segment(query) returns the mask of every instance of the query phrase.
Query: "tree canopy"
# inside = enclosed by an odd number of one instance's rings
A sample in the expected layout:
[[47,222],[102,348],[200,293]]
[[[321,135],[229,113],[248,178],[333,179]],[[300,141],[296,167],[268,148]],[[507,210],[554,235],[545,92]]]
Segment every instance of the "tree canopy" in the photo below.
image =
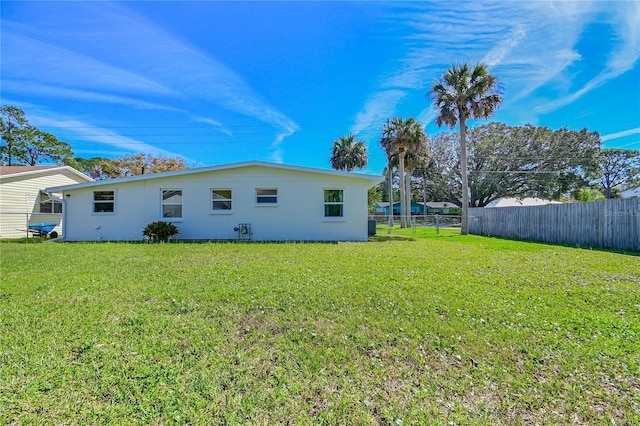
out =
[[27,165],[32,166],[45,163],[63,164],[73,157],[73,152],[69,144],[59,140],[52,134],[41,130],[29,124],[22,109],[12,106],[1,106],[0,111],[1,122],[0,127],[0,133],[2,140],[2,146],[0,146],[0,152],[2,164],[11,165]]
[[356,141],[354,134],[347,136],[342,136],[333,142],[330,160],[330,163],[333,169],[351,171],[355,168],[360,169],[364,168],[368,162],[368,155],[366,145],[361,141]]
[[86,158],[81,158],[77,157],[66,161],[66,164],[80,171],[86,175],[96,180],[109,179],[107,178],[117,177],[109,175],[110,168],[108,165],[109,162],[114,161],[107,158],[100,157]]
[[97,157],[87,159],[79,158],[75,158],[67,163],[95,179],[105,179],[129,176],[170,171],[188,169],[183,159],[159,156],[155,156],[151,154],[138,153],[138,154],[112,159]]
[[[597,176],[600,158],[600,138],[598,133],[586,130],[575,131],[564,128],[556,130],[528,125],[513,127],[498,123],[490,123],[470,130],[468,134],[469,178],[470,205],[476,207],[483,207],[500,197],[536,197],[557,199],[584,186],[585,182]],[[431,161],[425,170],[426,188],[430,198],[462,204],[462,193],[459,163],[459,145],[456,139],[458,134],[438,134],[431,139]]]
[[115,177],[140,175],[145,174],[188,169],[183,159],[179,158],[173,158],[139,153],[141,154],[132,155],[116,159],[111,162],[110,174]]
[[629,150],[617,149],[603,149],[601,155],[601,175],[599,183],[603,190],[606,198],[612,198],[614,194],[614,188],[624,184],[636,184],[640,179],[640,150]]

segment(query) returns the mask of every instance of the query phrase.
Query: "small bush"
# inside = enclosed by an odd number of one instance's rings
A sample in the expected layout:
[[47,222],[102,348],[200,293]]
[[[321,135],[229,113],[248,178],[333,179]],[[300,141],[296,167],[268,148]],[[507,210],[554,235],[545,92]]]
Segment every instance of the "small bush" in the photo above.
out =
[[178,234],[178,229],[175,224],[169,222],[157,221],[149,224],[145,227],[142,234],[152,241],[168,241],[172,237]]

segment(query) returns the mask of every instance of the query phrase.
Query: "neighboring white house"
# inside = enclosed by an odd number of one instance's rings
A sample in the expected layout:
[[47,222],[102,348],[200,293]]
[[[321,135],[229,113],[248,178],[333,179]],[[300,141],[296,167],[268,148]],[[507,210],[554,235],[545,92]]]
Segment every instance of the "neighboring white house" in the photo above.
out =
[[637,187],[632,187],[620,192],[620,196],[623,198],[640,198],[640,186],[635,186]]
[[64,241],[125,240],[142,240],[144,227],[154,221],[172,221],[179,229],[178,239],[193,240],[216,240],[247,239],[265,241],[366,241],[368,237],[367,196],[368,189],[382,181],[384,177],[378,176],[253,161],[239,163],[144,175],[50,188],[45,191],[64,194]]
[[500,198],[489,203],[486,207],[490,208],[493,207],[503,207],[526,206],[538,206],[550,204],[561,204],[561,202],[557,201],[534,198],[526,197],[528,198],[510,198],[506,197],[504,198]]
[[0,166],[0,238],[17,238],[27,236],[27,225],[44,222],[57,223],[56,232],[61,233],[61,221],[62,203],[59,194],[47,194],[42,190],[47,187],[92,182],[91,178],[68,166]]

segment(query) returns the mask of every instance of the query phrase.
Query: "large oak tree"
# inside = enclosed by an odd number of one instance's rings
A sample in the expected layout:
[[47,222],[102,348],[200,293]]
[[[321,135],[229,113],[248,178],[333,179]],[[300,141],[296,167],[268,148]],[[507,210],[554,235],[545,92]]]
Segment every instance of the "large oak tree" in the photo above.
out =
[[630,150],[614,148],[615,149],[603,149],[601,155],[601,176],[599,182],[605,194],[605,198],[612,198],[614,194],[614,188],[624,184],[634,184],[640,180],[640,150]]
[[[576,190],[597,176],[600,162],[600,149],[601,141],[598,133],[585,129],[578,131],[563,128],[556,130],[528,125],[512,127],[499,123],[491,123],[471,129],[468,134],[469,190],[470,207],[483,207],[501,197],[536,197],[557,199]],[[458,135],[443,133],[431,138],[431,160],[425,171],[425,188],[429,198],[438,201],[450,201],[462,206],[462,181],[459,164],[460,160]]]

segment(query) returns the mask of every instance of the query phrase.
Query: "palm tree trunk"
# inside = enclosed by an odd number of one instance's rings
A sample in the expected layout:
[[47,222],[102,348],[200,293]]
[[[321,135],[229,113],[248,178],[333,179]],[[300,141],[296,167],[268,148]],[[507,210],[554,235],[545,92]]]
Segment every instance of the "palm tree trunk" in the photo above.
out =
[[404,182],[405,178],[404,161],[405,153],[403,149],[399,153],[399,161],[400,183],[400,208],[401,228],[407,228],[406,221],[406,209],[405,186]]
[[405,175],[405,198],[406,196],[405,202],[407,209],[407,226],[410,227],[411,225],[411,214],[412,216],[411,207],[411,193],[410,180],[412,171],[410,170],[409,169]]
[[468,226],[469,212],[469,191],[468,187],[467,164],[466,134],[466,120],[461,116],[459,117],[460,133],[460,155],[462,187],[462,203],[461,232],[462,235],[467,235],[469,230]]
[[427,218],[427,214],[428,212],[426,203],[427,201],[426,179],[424,175],[424,171],[423,170],[422,179],[423,200],[423,219],[426,224]]
[[389,202],[389,208],[388,223],[389,227],[388,229],[388,233],[391,233],[393,225],[393,183],[392,185],[393,180],[393,176],[391,164],[391,160],[389,157],[388,162],[388,170],[389,190],[389,194],[388,198]]

